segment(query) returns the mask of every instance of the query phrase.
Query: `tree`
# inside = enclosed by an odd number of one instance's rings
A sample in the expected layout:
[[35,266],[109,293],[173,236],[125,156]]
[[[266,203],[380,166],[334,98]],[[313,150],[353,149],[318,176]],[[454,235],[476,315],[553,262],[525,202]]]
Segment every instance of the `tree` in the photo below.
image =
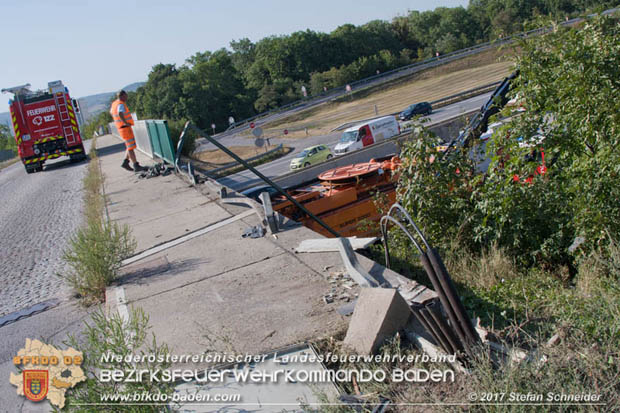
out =
[[[184,115],[180,106],[181,90],[181,83],[179,77],[180,72],[187,69],[178,70],[174,64],[157,64],[152,69],[145,84],[137,90],[135,98],[135,112],[142,118],[154,118],[175,119]],[[187,60],[198,59],[199,54]],[[133,103],[130,99],[130,104]]]
[[231,55],[232,64],[240,75],[247,81],[247,73],[255,58],[255,52],[256,46],[248,38],[244,38],[237,41],[234,40],[230,42],[230,46],[233,52]]
[[192,59],[193,67],[184,69],[179,73],[178,80],[181,86],[179,90],[179,105],[182,116],[192,121],[202,128],[209,128],[211,123],[216,123],[217,127],[221,129],[228,125],[227,117],[243,118],[252,115],[250,102],[247,98],[241,77],[234,67],[230,52],[225,49],[221,49],[212,53],[204,53]]
[[[523,265],[535,263],[547,266],[572,265],[576,257],[568,248],[577,237],[585,239],[578,251],[594,250],[620,232],[620,150],[620,42],[620,26],[616,17],[595,17],[578,28],[556,27],[549,33],[524,40],[518,46],[517,64],[520,74],[511,93],[524,100],[526,111],[520,116],[516,116],[489,139],[485,151],[492,161],[486,174],[478,174],[469,154],[480,149],[479,142],[471,148],[454,152],[438,162],[432,148],[436,144],[431,137],[425,136],[407,144],[402,154],[404,165],[399,184],[402,202],[436,242],[447,245],[457,239],[465,248],[478,249],[494,244],[514,255]],[[540,173],[543,153],[546,171]]]
[[14,138],[10,132],[9,126],[0,123],[0,150],[11,150],[17,154],[17,145]]

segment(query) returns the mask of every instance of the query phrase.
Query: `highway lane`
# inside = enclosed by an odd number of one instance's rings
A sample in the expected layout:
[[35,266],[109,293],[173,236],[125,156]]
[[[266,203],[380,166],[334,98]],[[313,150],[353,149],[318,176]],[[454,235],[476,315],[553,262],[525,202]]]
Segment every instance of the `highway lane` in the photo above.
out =
[[[27,175],[21,161],[0,171],[0,198],[2,207],[0,209],[0,316],[42,301],[57,297],[67,297],[70,293],[62,280],[56,274],[64,270],[62,255],[70,237],[82,221],[82,179],[86,170],[87,162],[71,163],[63,158],[45,164],[44,171]],[[86,142],[86,147],[90,148],[90,142]]]
[[[307,147],[319,144],[325,144],[332,150],[337,144],[342,132],[336,132],[331,134],[299,139],[279,139],[273,138],[270,140],[272,144],[277,144],[281,143],[293,147],[293,151],[283,157],[266,164],[257,167],[258,171],[270,178],[273,178],[289,172],[289,165],[292,158],[302,150]],[[464,114],[480,108],[490,97],[491,93],[486,93],[481,95],[434,110],[432,114],[428,117],[429,121],[425,125],[429,126],[438,123],[455,118]],[[242,190],[246,188],[257,184],[257,177],[250,171],[246,170],[236,174],[218,179],[219,182],[235,190]],[[251,144],[252,140],[244,137],[236,136],[223,138],[220,142],[228,146],[241,146]]]
[[[48,402],[34,404],[17,395],[15,387],[8,382],[10,372],[19,373],[11,360],[25,344],[26,339],[40,339],[47,343],[61,345],[69,334],[79,337],[85,321],[96,306],[86,309],[72,298],[72,292],[57,274],[66,268],[61,256],[71,236],[83,220],[82,181],[88,162],[71,163],[67,160],[59,159],[46,164],[44,171],[27,175],[21,161],[0,171],[0,317],[51,299],[57,300],[53,306],[45,311],[0,326],[0,385],[0,413],[9,412],[46,412],[50,410]],[[88,151],[92,142],[88,141],[84,143]]]

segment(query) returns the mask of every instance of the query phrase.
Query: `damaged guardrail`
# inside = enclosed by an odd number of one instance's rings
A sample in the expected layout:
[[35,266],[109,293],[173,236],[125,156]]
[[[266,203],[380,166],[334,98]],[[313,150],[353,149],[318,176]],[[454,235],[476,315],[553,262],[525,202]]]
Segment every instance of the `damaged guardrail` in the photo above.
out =
[[[239,162],[233,161],[222,166],[214,169],[203,169],[202,172],[211,177],[219,177],[221,172],[225,171],[238,166]],[[283,144],[279,144],[274,148],[261,154],[245,159],[246,162],[253,162],[262,158],[271,156],[279,151],[282,151],[284,148]],[[202,162],[200,161],[192,158],[192,161],[198,162]]]
[[[274,188],[289,201],[306,214],[330,233],[336,237],[341,235],[322,220],[306,208],[280,186],[275,183],[233,152],[205,132],[188,121],[185,125],[181,134],[177,150],[177,155],[175,164],[179,173],[182,169],[178,166],[180,157],[180,153],[187,135],[187,131],[190,127],[200,136],[206,139],[237,162],[248,169],[267,184]],[[196,180],[191,169],[191,164],[187,163],[188,174],[195,184]]]

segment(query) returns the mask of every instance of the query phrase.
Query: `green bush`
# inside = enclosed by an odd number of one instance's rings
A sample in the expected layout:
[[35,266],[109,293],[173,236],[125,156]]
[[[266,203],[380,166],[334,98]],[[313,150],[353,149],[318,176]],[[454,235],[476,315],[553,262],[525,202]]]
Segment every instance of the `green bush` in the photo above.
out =
[[[566,27],[557,28],[545,35],[529,38],[521,43],[517,61],[520,72],[511,94],[522,96],[527,110],[493,135],[486,146],[486,153],[492,160],[488,171],[483,175],[477,174],[469,153],[482,148],[467,148],[453,153],[441,162],[431,162],[435,142],[426,132],[418,139],[406,144],[402,154],[404,166],[399,185],[400,200],[424,228],[433,241],[447,246],[456,238],[462,246],[478,251],[493,244],[517,258],[522,265],[541,265],[547,268],[567,266],[574,275],[575,258],[592,251],[607,240],[607,233],[616,234],[620,232],[620,186],[617,181],[620,176],[620,131],[617,126],[620,122],[620,28],[616,17],[595,17],[578,29]],[[585,240],[579,249],[570,252],[569,247],[578,236]],[[542,152],[545,156],[546,173],[538,174]]]
[[0,150],[10,150],[17,154],[17,145],[15,140],[10,131],[8,126],[0,124]]
[[64,260],[70,268],[64,274],[60,274],[87,304],[104,300],[105,289],[118,275],[122,260],[133,253],[137,245],[131,235],[129,227],[105,220],[104,215],[105,200],[101,192],[103,180],[99,166],[95,148],[97,142],[93,142],[90,154],[90,161],[87,173],[83,181],[84,189],[85,222],[70,239],[68,248],[63,255]]
[[475,248],[476,243],[473,231],[473,223],[480,220],[476,207],[478,199],[473,189],[482,180],[475,172],[475,164],[465,151],[459,151],[446,158],[435,149],[442,142],[425,129],[421,129],[420,134],[407,140],[401,150],[402,166],[399,170],[400,174],[398,191],[399,201],[409,212],[428,238],[439,244],[447,245],[456,239],[469,248]]
[[74,290],[87,301],[103,300],[106,287],[117,277],[121,265],[122,259],[132,254],[137,244],[132,238],[128,227],[109,222],[105,223],[91,221],[86,226],[79,228],[69,243],[69,248],[62,257],[69,264],[70,270],[63,276]]
[[149,320],[142,309],[131,309],[128,320],[124,320],[115,312],[108,318],[101,310],[92,314],[92,324],[87,324],[80,340],[72,336],[66,344],[84,353],[84,358],[82,366],[87,379],[66,394],[66,403],[61,412],[96,412],[100,411],[119,412],[156,412],[167,411],[164,406],[119,402],[115,405],[96,405],[102,402],[101,395],[127,395],[148,393],[154,395],[164,395],[171,396],[174,389],[173,383],[145,380],[120,384],[113,381],[105,382],[98,380],[97,376],[102,369],[112,369],[124,371],[126,375],[132,369],[154,371],[168,369],[171,363],[166,362],[151,362],[147,360],[136,363],[123,362],[117,363],[109,363],[102,360],[102,356],[109,353],[122,356],[152,356],[165,360],[170,353],[167,345],[158,344],[153,334],[149,340]]

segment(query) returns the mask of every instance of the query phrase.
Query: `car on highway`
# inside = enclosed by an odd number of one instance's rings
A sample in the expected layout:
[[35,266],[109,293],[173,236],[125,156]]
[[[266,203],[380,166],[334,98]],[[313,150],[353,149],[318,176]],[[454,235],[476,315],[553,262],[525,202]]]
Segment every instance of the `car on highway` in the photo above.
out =
[[397,135],[401,132],[400,127],[394,116],[387,116],[375,119],[347,128],[343,133],[339,142],[334,148],[334,153],[338,156],[372,145],[380,141],[385,140]]
[[332,158],[333,156],[330,149],[325,145],[316,145],[305,149],[291,160],[290,165],[290,170],[296,170],[304,168],[314,164],[316,164]]
[[399,114],[399,118],[401,121],[410,120],[413,116],[418,115],[428,115],[432,113],[432,105],[428,102],[421,102],[412,105],[408,107],[403,111]]

